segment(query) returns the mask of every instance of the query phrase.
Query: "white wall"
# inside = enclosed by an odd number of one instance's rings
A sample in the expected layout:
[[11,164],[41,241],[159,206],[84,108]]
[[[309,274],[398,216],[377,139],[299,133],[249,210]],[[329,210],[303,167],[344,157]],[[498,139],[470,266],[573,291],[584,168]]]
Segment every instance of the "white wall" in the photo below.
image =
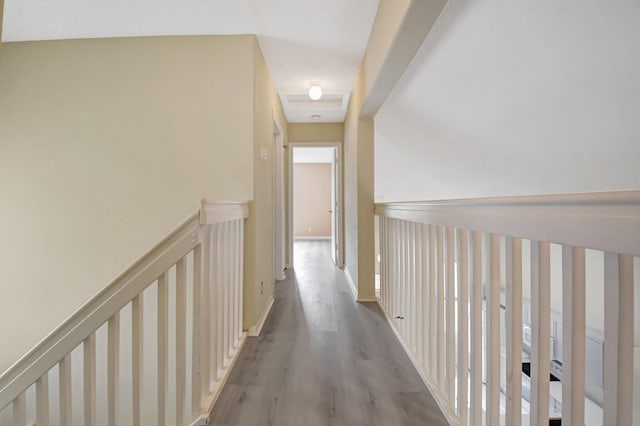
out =
[[306,147],[302,148],[293,148],[293,163],[330,163],[333,161],[335,148],[317,147]]
[[245,200],[253,199],[253,141],[252,106],[253,86],[252,57],[255,38],[248,36],[230,37],[172,37],[15,43],[3,43],[0,58],[0,249],[0,311],[1,373],[198,208],[200,196]]
[[520,194],[540,194],[640,188],[640,80],[637,76],[640,69],[640,3],[636,1],[603,2],[598,0],[576,1],[495,2],[451,0],[401,80],[376,116],[375,169],[375,201],[439,199]]

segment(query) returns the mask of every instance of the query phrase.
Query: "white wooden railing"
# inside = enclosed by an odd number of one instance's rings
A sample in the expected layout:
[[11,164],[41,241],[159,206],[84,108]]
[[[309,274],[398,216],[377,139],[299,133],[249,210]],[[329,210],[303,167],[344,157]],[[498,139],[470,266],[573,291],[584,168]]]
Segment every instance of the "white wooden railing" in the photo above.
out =
[[[576,195],[378,204],[375,210],[380,222],[380,282],[379,301],[399,337],[451,424],[488,425],[548,425],[550,413],[550,334],[551,294],[561,295],[562,353],[561,410],[562,424],[574,426],[599,423],[607,425],[640,425],[640,246],[640,190]],[[601,285],[595,298],[604,312],[604,389],[593,403],[585,386],[585,312],[598,306],[586,306],[586,272],[585,249],[602,250]],[[523,353],[523,279],[530,285],[531,361],[531,389],[529,410],[523,410],[521,362]],[[553,284],[553,251],[561,255],[560,278]],[[601,409],[601,419],[585,416],[585,402]],[[507,310],[501,320],[501,305]]]
[[245,338],[243,331],[243,244],[244,220],[248,215],[248,204],[202,200],[201,209],[79,310],[0,377],[0,411],[2,421],[13,426],[84,425],[179,425],[206,424],[216,397]]

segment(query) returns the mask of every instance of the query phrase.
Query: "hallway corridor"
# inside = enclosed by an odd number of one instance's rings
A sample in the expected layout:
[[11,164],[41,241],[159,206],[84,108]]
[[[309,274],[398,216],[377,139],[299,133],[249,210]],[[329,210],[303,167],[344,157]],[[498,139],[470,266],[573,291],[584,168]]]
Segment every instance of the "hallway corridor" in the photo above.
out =
[[355,303],[343,273],[331,262],[330,243],[323,241],[302,240],[295,243],[295,271],[289,270],[285,281],[276,284],[274,306],[259,337],[248,338],[213,411],[213,425],[239,426],[268,425],[281,426],[358,425],[447,425],[445,419],[388,325],[380,308],[374,303]]

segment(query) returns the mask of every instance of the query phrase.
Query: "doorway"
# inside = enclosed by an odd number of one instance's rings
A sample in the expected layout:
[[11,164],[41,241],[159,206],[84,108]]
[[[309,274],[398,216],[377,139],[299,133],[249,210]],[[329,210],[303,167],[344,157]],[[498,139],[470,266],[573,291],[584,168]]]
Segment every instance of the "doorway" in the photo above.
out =
[[338,267],[343,268],[342,241],[342,190],[341,143],[290,143],[289,168],[289,251],[290,255],[289,264],[293,264],[294,251],[293,247],[295,239],[317,240],[325,240],[330,246],[330,250],[333,263]]

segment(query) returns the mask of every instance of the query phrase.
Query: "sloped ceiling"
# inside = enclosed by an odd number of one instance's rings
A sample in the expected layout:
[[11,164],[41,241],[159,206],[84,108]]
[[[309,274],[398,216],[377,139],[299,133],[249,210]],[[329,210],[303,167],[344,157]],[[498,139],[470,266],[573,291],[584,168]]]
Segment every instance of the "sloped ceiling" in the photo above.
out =
[[499,2],[451,0],[403,76],[375,118],[375,188],[377,201],[423,200],[636,189],[640,186],[640,1],[616,2],[615,6],[599,0],[541,0],[533,2]]
[[[367,43],[379,0],[324,0],[320,2],[305,0],[192,0],[185,2],[166,0],[59,0],[5,0],[5,19],[2,37],[4,42],[33,40],[174,35],[256,34],[268,64],[276,90],[281,94],[305,93],[311,82],[319,82],[326,93],[348,93],[352,90]],[[310,116],[323,112],[310,110],[290,121],[311,121]],[[326,114],[330,119],[323,117],[315,121],[343,121],[344,114]]]

